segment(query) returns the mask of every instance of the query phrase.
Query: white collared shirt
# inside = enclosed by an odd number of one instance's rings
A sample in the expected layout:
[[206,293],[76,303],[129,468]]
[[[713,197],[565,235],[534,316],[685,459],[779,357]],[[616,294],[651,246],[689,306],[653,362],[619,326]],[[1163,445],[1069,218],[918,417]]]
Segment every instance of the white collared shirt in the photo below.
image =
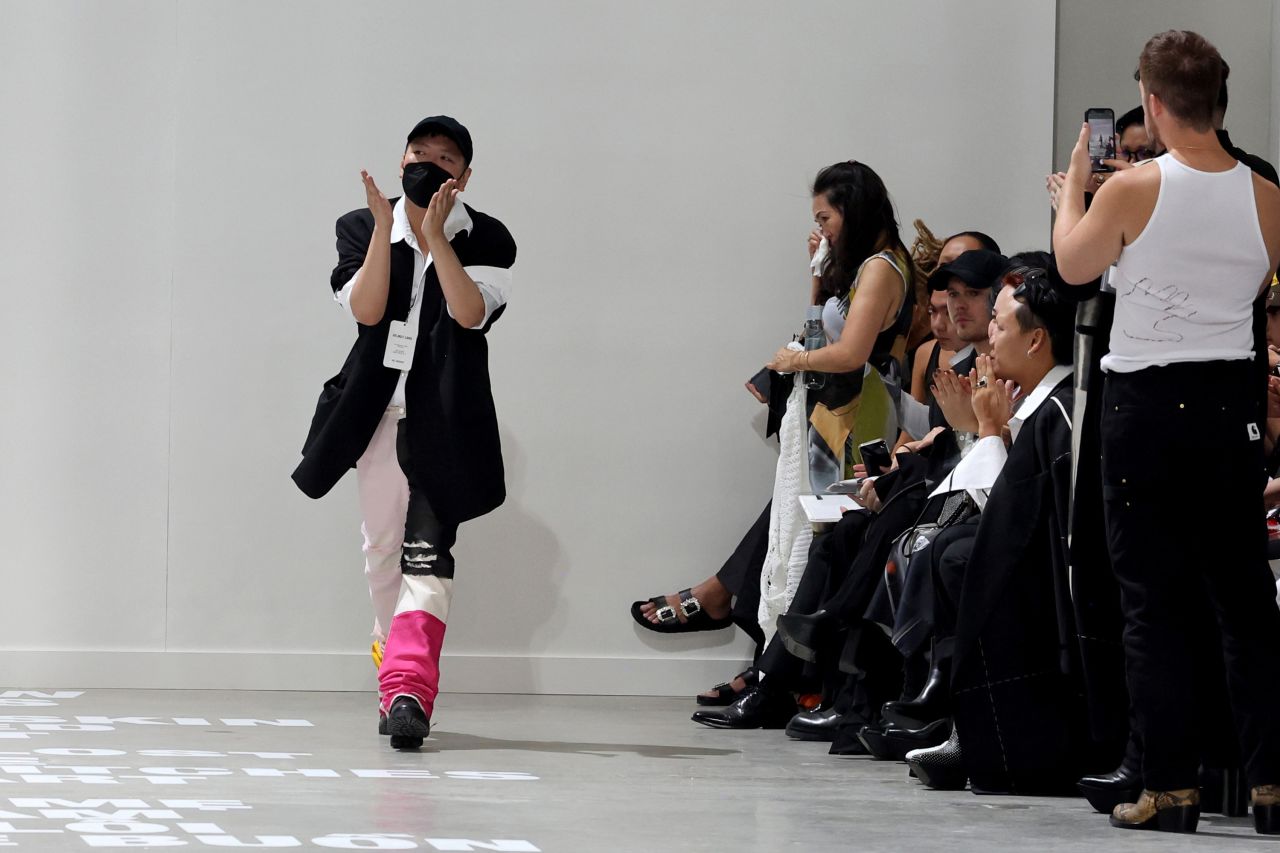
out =
[[[390,237],[391,244],[403,241],[414,251],[413,281],[410,311],[406,321],[410,329],[417,329],[421,307],[421,295],[426,273],[431,264],[431,256],[420,247],[410,225],[405,207],[406,199],[402,196],[393,208],[393,221]],[[463,269],[476,284],[485,303],[485,314],[472,329],[482,329],[495,311],[507,302],[511,285],[511,270],[486,266],[468,266]],[[465,205],[457,200],[445,221],[443,229],[446,240],[451,241],[459,234],[473,230],[474,223]],[[350,314],[350,298],[356,278],[354,274],[335,295],[336,302]],[[405,389],[408,370],[403,370],[389,406],[405,407]],[[453,318],[452,311],[446,301],[446,309]]]
[[975,348],[973,344],[968,344],[960,350],[955,353],[949,360],[949,367],[954,368],[971,355],[974,354]]
[[[935,490],[930,497],[942,495],[962,489],[968,491],[980,508],[984,508],[992,488],[999,476],[1008,457],[1008,451],[1001,436],[989,436],[979,440]],[[1058,384],[1073,373],[1073,365],[1054,366],[1030,393],[1021,401],[1009,422],[1012,439],[1016,442],[1024,424],[1043,402],[1048,399]],[[1062,415],[1071,426],[1066,411],[1062,408]]]

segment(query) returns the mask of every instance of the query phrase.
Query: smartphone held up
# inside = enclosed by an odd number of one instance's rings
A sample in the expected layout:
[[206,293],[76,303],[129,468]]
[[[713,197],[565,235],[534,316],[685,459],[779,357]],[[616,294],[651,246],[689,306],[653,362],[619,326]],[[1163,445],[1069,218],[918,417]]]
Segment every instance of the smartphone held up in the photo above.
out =
[[1089,154],[1092,173],[1113,172],[1114,168],[1103,161],[1116,159],[1115,118],[1112,108],[1091,108],[1086,111],[1085,120],[1089,128]]

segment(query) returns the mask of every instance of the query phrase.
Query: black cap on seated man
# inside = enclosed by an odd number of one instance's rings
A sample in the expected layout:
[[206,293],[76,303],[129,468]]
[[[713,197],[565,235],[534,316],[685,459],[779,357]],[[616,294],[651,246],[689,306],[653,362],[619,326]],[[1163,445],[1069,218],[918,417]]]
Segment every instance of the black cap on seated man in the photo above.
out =
[[974,288],[988,288],[994,286],[1000,279],[1008,267],[1008,259],[1000,253],[984,249],[976,249],[965,252],[952,261],[938,267],[929,277],[928,286],[930,291],[946,290],[951,278],[958,278],[966,284]]
[[[983,353],[989,351],[988,328],[991,317],[990,290],[999,284],[1008,267],[1008,259],[999,253],[983,249],[976,249],[964,253],[951,262],[942,265],[930,275],[928,286],[931,291],[947,291],[949,313],[958,338]],[[971,363],[953,365],[957,370],[967,371]]]

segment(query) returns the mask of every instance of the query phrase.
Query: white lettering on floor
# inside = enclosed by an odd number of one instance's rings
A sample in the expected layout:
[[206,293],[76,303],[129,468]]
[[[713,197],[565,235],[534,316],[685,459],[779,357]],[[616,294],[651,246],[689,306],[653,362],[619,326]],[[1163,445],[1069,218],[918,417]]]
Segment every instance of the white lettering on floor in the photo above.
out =
[[[185,785],[213,777],[243,776],[264,779],[295,777],[318,779],[338,779],[352,777],[364,779],[487,781],[538,781],[538,776],[519,771],[432,770],[409,768],[368,768],[338,769],[314,767],[231,767],[200,765],[150,765],[136,767],[130,764],[119,764],[109,760],[131,755],[125,750],[72,748],[45,748],[29,751],[0,751],[0,785],[20,784],[51,785],[74,783],[93,785],[118,785],[123,780],[140,780],[152,785],[174,786]],[[175,757],[226,758],[240,755],[283,760],[310,756],[304,753],[287,753],[234,751],[225,753],[204,750],[192,756],[192,751],[158,750],[138,750],[135,755],[146,757]]]
[[[192,820],[196,813],[251,811],[253,807],[239,800],[162,799],[152,802],[134,798],[96,798],[80,800],[24,797],[8,799],[10,810],[0,809],[0,846],[21,846],[12,836],[60,834],[81,838],[89,848],[154,847],[185,847],[195,844],[203,847],[274,849],[309,847],[350,850],[500,851],[507,853],[541,853],[540,848],[527,840],[513,839],[421,838],[406,833],[333,833],[308,839],[282,834],[240,836],[229,832],[202,814],[200,820]],[[20,828],[16,821],[27,821]]]
[[269,727],[304,728],[315,727],[312,722],[302,719],[221,718],[216,723],[201,717],[178,717],[166,718],[130,715],[120,716],[85,715],[69,718],[41,715],[0,715],[0,739],[28,740],[33,736],[44,736],[53,732],[114,732],[125,726],[169,726],[202,727],[217,725],[240,728],[253,727]]

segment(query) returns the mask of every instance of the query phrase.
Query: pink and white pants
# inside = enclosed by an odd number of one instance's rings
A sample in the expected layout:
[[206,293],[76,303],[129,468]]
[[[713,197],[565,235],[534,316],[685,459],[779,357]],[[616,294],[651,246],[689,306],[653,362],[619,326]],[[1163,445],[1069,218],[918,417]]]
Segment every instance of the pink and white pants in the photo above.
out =
[[379,673],[381,709],[385,713],[396,696],[411,695],[430,717],[439,686],[439,662],[452,592],[454,562],[450,551],[456,540],[457,527],[439,521],[424,496],[409,485],[401,464],[398,450],[403,408],[393,406],[386,411],[368,447],[357,464],[357,477],[363,523],[365,568],[375,615],[373,636],[386,644]]

